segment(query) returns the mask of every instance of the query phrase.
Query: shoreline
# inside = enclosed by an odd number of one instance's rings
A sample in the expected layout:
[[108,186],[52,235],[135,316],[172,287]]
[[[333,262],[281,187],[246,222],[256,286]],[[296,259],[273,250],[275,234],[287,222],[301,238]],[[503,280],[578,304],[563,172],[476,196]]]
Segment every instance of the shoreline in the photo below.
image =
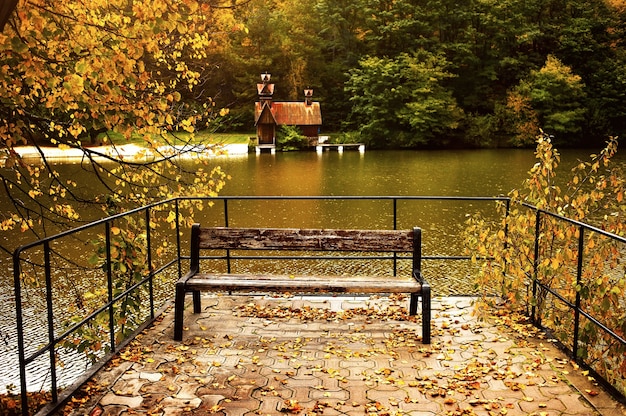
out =
[[[147,162],[179,153],[178,158],[186,159],[226,156],[243,156],[249,153],[248,144],[229,144],[212,147],[203,145],[191,146],[162,146],[154,150],[141,147],[134,144],[126,144],[118,146],[98,146],[85,148],[91,155],[91,159],[99,161],[108,161],[123,160],[137,162]],[[84,149],[76,148],[63,149],[58,147],[19,146],[14,148],[15,152],[26,162],[32,163],[43,161],[42,153],[47,160],[53,162],[75,162],[85,160],[89,160]],[[0,168],[5,166],[6,156],[0,156]]]

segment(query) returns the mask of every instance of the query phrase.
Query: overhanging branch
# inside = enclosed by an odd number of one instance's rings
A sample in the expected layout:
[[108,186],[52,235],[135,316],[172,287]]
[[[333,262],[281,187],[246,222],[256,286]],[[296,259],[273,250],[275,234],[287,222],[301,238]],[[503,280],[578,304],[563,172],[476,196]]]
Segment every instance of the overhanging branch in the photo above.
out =
[[18,0],[5,0],[0,3],[0,32],[2,32],[12,13],[16,6],[17,6]]

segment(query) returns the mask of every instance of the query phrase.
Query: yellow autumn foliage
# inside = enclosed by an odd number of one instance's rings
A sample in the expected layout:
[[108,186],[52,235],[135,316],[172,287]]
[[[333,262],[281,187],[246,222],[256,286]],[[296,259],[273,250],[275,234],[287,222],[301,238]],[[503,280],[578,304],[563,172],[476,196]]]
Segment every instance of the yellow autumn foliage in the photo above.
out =
[[[202,101],[194,103],[199,83],[211,75],[205,62],[234,23],[230,8],[213,8],[209,3],[196,0],[173,2],[161,0],[134,1],[116,0],[81,2],[70,0],[34,0],[18,3],[0,36],[0,89],[2,93],[0,128],[0,153],[7,156],[1,163],[14,171],[0,175],[10,193],[9,198],[19,204],[45,206],[45,210],[34,209],[30,212],[43,212],[35,223],[70,223],[81,217],[77,202],[79,188],[101,189],[92,202],[100,203],[107,213],[177,195],[213,195],[220,190],[226,176],[217,168],[192,167],[185,169],[176,163],[177,147],[171,146],[171,150],[155,149],[154,142],[170,143],[178,131],[195,132],[197,122],[215,117],[215,108]],[[80,149],[84,154],[85,174],[78,178],[58,178],[45,163],[36,167],[23,164],[13,147],[27,145],[53,145],[63,150]],[[152,152],[143,152],[139,161],[117,149],[110,138],[99,139],[98,134],[118,134],[126,138],[142,137]],[[105,154],[94,154],[89,146],[93,140],[101,140],[113,148]],[[105,157],[116,164],[93,163],[94,156]],[[3,228],[10,228],[22,222],[3,220]],[[169,180],[176,181],[175,186],[163,185]],[[206,165],[206,161],[197,159],[194,163]],[[43,194],[52,198],[38,200]]]
[[[622,237],[626,231],[625,210],[622,203],[626,177],[618,165],[611,164],[611,160],[617,151],[617,139],[611,138],[601,152],[571,169],[569,178],[559,178],[560,155],[546,135],[541,135],[537,141],[536,155],[538,162],[532,167],[523,188],[510,193],[510,206],[503,204],[499,207],[505,219],[499,226],[506,227],[506,231],[490,232],[485,239],[484,230],[496,226],[492,220],[477,215],[469,220],[465,238],[469,253],[480,253],[480,257],[474,255],[473,260],[479,269],[475,286],[482,291],[484,303],[491,304],[496,299],[507,299],[506,305],[515,310],[531,311],[535,322],[549,330],[552,336],[567,345],[571,344],[574,330],[574,313],[564,302],[580,302],[580,307],[608,328],[623,336],[626,310],[622,295],[626,290],[626,281],[622,260],[626,246],[617,238],[610,238],[603,232]],[[576,335],[579,343],[578,358],[594,363],[595,369],[622,391],[626,391],[626,385],[621,381],[626,375],[626,363],[621,358],[626,352],[622,346],[612,342],[611,335],[583,319]],[[576,221],[585,222],[595,228],[581,227]],[[606,352],[607,344],[615,349],[610,353]]]

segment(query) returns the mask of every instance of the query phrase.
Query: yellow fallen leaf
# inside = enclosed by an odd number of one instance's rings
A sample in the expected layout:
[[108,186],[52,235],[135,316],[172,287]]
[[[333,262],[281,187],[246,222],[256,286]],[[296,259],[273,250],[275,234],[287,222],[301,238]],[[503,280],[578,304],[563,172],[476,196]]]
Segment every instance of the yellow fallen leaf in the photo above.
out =
[[215,413],[219,412],[224,409],[223,407],[218,404],[214,404],[209,410],[210,413]]

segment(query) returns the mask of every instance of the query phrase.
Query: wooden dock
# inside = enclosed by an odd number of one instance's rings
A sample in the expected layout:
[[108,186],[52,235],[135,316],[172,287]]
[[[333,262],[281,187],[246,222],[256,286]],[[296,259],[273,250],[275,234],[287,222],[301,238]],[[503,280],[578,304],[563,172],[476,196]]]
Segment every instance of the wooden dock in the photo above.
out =
[[262,153],[268,153],[275,154],[276,152],[276,146],[273,144],[262,144],[260,145],[256,145],[255,148],[256,154],[258,155]]
[[338,144],[320,143],[316,145],[316,149],[317,153],[322,153],[326,150],[335,150],[340,153],[343,153],[344,150],[357,150],[361,153],[365,153],[365,145],[361,143],[348,143]]

